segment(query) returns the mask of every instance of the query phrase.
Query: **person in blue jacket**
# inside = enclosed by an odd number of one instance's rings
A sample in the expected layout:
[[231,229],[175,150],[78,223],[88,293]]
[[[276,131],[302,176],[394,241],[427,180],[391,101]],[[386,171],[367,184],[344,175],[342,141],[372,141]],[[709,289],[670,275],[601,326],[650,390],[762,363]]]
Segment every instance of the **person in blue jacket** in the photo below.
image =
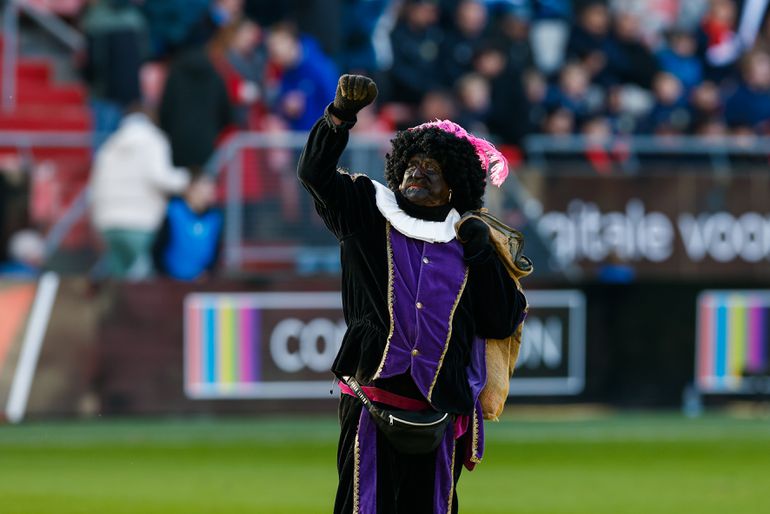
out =
[[324,54],[316,40],[309,36],[301,35],[291,23],[281,23],[272,27],[267,40],[269,60],[280,68],[281,77],[275,101],[276,111],[286,122],[291,130],[300,131],[308,131],[323,113],[329,97],[334,97],[338,75],[335,63]]
[[223,230],[223,214],[220,209],[214,206],[215,198],[215,186],[212,180],[204,175],[194,180],[182,196],[171,199],[168,205],[165,220],[158,234],[154,249],[155,264],[158,272],[175,279],[189,281],[200,279],[213,271],[217,264]]

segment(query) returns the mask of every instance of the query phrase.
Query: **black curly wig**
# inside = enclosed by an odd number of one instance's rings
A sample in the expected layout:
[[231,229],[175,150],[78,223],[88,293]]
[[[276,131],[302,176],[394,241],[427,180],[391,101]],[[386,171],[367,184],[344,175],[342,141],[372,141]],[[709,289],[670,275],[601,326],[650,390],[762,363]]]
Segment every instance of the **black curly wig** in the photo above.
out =
[[386,155],[385,178],[390,189],[396,191],[400,186],[409,159],[419,153],[423,153],[437,160],[441,166],[444,178],[452,192],[451,204],[461,214],[469,210],[480,209],[483,205],[483,197],[486,185],[486,172],[483,168],[474,148],[469,141],[434,127],[415,130],[405,130],[398,132],[392,142],[392,152]]

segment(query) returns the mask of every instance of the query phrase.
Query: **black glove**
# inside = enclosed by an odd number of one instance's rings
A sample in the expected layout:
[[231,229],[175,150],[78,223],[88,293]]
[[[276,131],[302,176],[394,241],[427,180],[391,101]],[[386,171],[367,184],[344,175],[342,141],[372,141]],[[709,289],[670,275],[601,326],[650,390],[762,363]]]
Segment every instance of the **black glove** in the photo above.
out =
[[371,78],[360,75],[346,75],[341,76],[338,82],[334,102],[329,108],[329,112],[341,120],[349,122],[355,121],[357,112],[359,111],[374,101],[378,93],[377,86]]
[[457,231],[457,238],[463,245],[466,257],[475,256],[484,250],[489,245],[489,228],[484,222],[477,218],[472,217],[460,221]]

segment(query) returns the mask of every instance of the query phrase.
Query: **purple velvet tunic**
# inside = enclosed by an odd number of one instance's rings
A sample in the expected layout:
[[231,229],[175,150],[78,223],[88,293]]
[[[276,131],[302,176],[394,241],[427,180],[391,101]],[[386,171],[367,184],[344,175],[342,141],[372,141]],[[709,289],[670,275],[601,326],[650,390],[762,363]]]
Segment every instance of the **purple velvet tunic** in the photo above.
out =
[[387,378],[410,372],[415,383],[425,398],[430,401],[432,390],[448,344],[454,311],[466,284],[468,271],[463,259],[463,250],[457,239],[446,243],[428,243],[407,237],[392,228],[389,232],[389,305],[391,312],[391,328],[383,358],[375,378]]
[[[456,239],[446,243],[429,243],[410,238],[389,227],[388,233],[389,307],[391,319],[391,329],[381,364],[375,378],[386,378],[409,373],[420,391],[429,402],[451,337],[452,317],[467,282],[468,270],[463,259],[463,248]],[[451,511],[454,483],[453,476],[454,466],[461,465],[464,460],[469,468],[481,459],[483,448],[483,427],[478,396],[485,383],[484,343],[480,339],[473,343],[468,376],[475,402],[474,414],[468,420],[467,430],[471,430],[471,444],[466,455],[457,460],[455,439],[460,436],[460,422],[450,427],[436,453],[436,474],[433,498],[434,514],[444,514]],[[354,505],[356,514],[375,514],[377,473],[376,427],[368,411],[362,409],[356,441],[356,483],[354,487]]]

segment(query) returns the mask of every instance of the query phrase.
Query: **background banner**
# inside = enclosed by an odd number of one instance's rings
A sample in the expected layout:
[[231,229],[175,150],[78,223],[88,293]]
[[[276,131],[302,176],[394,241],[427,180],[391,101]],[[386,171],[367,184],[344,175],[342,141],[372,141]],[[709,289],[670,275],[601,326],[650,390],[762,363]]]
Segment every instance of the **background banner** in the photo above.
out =
[[[346,329],[341,308],[340,292],[313,292],[257,293],[231,294],[195,293],[185,298],[185,374],[185,392],[191,399],[231,399],[328,398],[332,380],[330,369]],[[585,299],[580,291],[535,291],[527,293],[530,309],[525,325],[519,364],[512,380],[510,395],[567,395],[580,393],[583,389],[585,372]]]
[[563,268],[578,267],[587,271],[590,276],[599,276],[604,267],[626,265],[635,273],[635,278],[673,278],[677,280],[754,277],[770,278],[770,208],[767,203],[767,194],[770,189],[770,175],[760,174],[724,176],[684,173],[632,176],[605,176],[557,175],[530,177],[529,190],[542,209],[542,215],[535,220],[538,232],[544,239],[551,242],[552,258]]
[[[277,412],[333,412],[338,400],[329,369],[344,329],[339,302],[338,280],[302,277],[292,281],[243,281],[231,279],[189,284],[169,281],[112,284],[96,290],[80,279],[62,279],[30,391],[27,417],[157,414],[235,414]],[[724,293],[706,282],[650,281],[621,285],[593,282],[571,289],[539,287],[526,291],[532,307],[525,325],[523,346],[511,386],[511,402],[546,403],[555,401],[598,402],[619,407],[679,407],[683,391],[696,382],[708,393],[703,377],[734,374],[742,380],[767,361],[770,306],[756,303],[766,301],[763,291],[752,292],[736,303],[720,303],[752,287],[750,282],[724,282]],[[6,394],[13,375],[7,365],[18,361],[18,343],[9,350],[0,380]],[[711,332],[695,331],[709,315]],[[707,289],[714,302],[697,299]],[[696,340],[698,349],[711,349],[696,358]],[[724,395],[716,395],[708,401],[720,401]],[[724,362],[713,359],[720,355],[728,356]],[[727,385],[734,379],[720,378]],[[751,392],[740,388],[729,392]],[[735,368],[733,361],[746,363]]]

